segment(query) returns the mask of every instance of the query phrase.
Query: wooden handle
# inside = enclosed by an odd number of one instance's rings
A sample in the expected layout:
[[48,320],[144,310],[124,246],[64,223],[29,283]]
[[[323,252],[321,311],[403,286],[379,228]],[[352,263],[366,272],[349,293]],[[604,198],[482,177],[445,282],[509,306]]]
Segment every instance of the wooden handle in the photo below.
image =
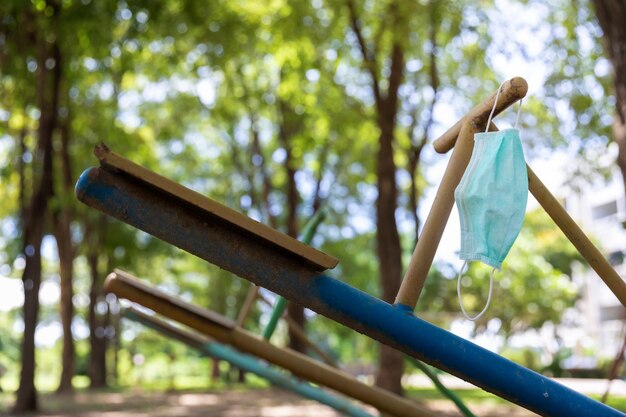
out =
[[539,179],[529,166],[527,166],[529,186],[529,190],[536,199],[565,235],[618,299],[622,305],[626,307],[626,284],[620,276],[567,212]]
[[236,327],[236,323],[227,318],[208,310],[203,309],[166,294],[153,287],[147,285],[137,278],[126,272],[116,268],[105,280],[104,287],[105,291],[113,293],[120,297],[132,300],[141,304],[144,298],[157,298],[178,308],[187,310],[189,314],[193,314],[197,320],[211,323],[226,329],[231,329]]
[[430,211],[427,217],[412,256],[395,301],[396,304],[401,304],[414,309],[424,285],[450,214],[454,205],[454,191],[461,179],[470,160],[474,144],[473,137],[478,128],[469,123],[464,123],[460,132],[458,145],[455,147],[438,189]]
[[[464,120],[468,118],[472,120],[474,126],[485,126],[486,122],[493,107],[497,92],[496,90],[487,100],[475,107],[453,126],[437,139],[434,141],[433,146],[438,153],[446,153],[454,147],[461,129]],[[494,117],[507,108],[527,95],[528,85],[525,79],[520,77],[514,77],[502,85],[494,114]]]
[[[453,204],[453,191],[462,175],[472,150],[470,137],[472,130],[470,124],[466,124],[461,136],[459,144],[455,149],[437,193],[436,197],[417,244],[406,274],[395,302],[414,308],[424,285],[428,271],[431,265]],[[567,212],[534,173],[527,165],[529,190],[548,214],[594,270],[606,284],[622,304],[626,307],[626,285],[624,281],[589,239]],[[492,122],[489,131],[498,131],[497,127]]]

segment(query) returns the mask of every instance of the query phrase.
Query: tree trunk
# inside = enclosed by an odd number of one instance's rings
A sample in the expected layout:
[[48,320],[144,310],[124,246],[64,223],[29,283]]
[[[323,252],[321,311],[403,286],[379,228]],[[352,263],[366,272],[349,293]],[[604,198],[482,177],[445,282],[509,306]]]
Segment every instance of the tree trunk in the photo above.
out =
[[[393,157],[393,129],[396,120],[385,119],[384,114],[381,118],[381,132],[377,159],[378,195],[376,203],[377,213],[377,228],[376,233],[377,253],[379,261],[379,270],[382,293],[382,299],[387,302],[393,303],[401,282],[402,273],[401,250],[400,241],[395,216],[397,205],[397,187],[395,179],[396,167]],[[403,354],[396,350],[385,345],[381,345],[378,370],[375,384],[398,394],[402,393],[401,377],[404,370]]]
[[115,303],[115,309],[113,313],[110,308],[113,333],[112,335],[111,346],[113,353],[111,367],[110,366],[111,383],[115,386],[119,386],[119,353],[121,349],[121,318],[119,301],[116,298]]
[[322,195],[322,182],[324,178],[324,171],[326,167],[328,158],[328,151],[330,147],[330,141],[327,139],[326,143],[322,144],[319,155],[317,159],[319,163],[319,170],[316,176],[316,182],[312,206],[313,215],[317,213],[320,209],[324,202],[324,198]]
[[[285,167],[287,174],[287,205],[288,209],[287,220],[287,234],[292,237],[298,238],[297,208],[299,203],[299,197],[295,177],[296,171],[293,167],[290,148],[289,145],[286,149]],[[300,304],[289,301],[287,309],[287,314],[300,328],[304,330],[306,326],[306,318],[304,312],[304,307]],[[288,329],[289,341],[289,347],[299,352],[305,353],[307,347],[290,326]]]
[[212,383],[217,383],[220,379],[221,374],[220,372],[219,361],[217,358],[213,357],[211,359],[212,363],[211,372],[211,379]]
[[416,245],[419,238],[420,223],[419,212],[419,199],[420,193],[418,189],[418,179],[420,160],[421,148],[411,149],[409,154],[407,171],[408,171],[410,177],[409,200],[409,207],[414,224],[414,238],[413,249]]
[[[251,164],[257,168],[261,178],[262,184],[262,205],[260,208],[268,224],[273,228],[277,228],[276,219],[272,212],[270,197],[273,188],[269,172],[266,165],[265,158],[261,147],[260,134],[256,126],[256,117],[250,112],[251,128]],[[250,182],[251,190],[254,188],[254,183]]]
[[[22,365],[20,375],[20,382],[13,411],[17,413],[37,410],[37,395],[34,383],[35,371],[35,333],[38,320],[39,306],[39,290],[42,276],[41,245],[44,233],[46,213],[48,212],[48,203],[52,192],[52,138],[57,122],[58,92],[61,73],[60,66],[60,51],[56,42],[50,45],[42,36],[38,41],[38,68],[37,97],[40,114],[37,149],[34,161],[33,176],[36,188],[32,195],[28,209],[24,210],[26,217],[23,221],[23,252],[26,262],[22,277],[24,289],[24,305],[23,309],[24,331],[22,346]],[[55,64],[52,69],[45,67],[48,59],[54,60]]]
[[[298,122],[295,114],[285,101],[281,100],[279,102],[280,122],[279,139],[282,146],[285,151],[285,157],[283,165],[286,175],[286,188],[285,192],[287,199],[287,214],[286,218],[287,234],[292,237],[298,238],[298,225],[297,210],[299,202],[299,195],[295,178],[297,170],[294,167],[291,142],[298,129]],[[304,330],[306,326],[306,318],[304,314],[304,307],[297,303],[289,302],[287,308],[287,315]],[[300,337],[289,327],[288,331],[289,339],[288,347],[302,353],[306,353],[306,346]]]
[[72,280],[73,282],[73,263],[74,257],[71,239],[69,213],[64,211],[55,217],[55,234],[58,250],[60,266],[60,313],[63,332],[62,365],[62,372],[60,382],[57,390],[60,392],[67,392],[73,390],[72,381],[74,373],[74,344],[72,332],[72,321],[74,314]]
[[[26,126],[23,126],[19,134],[19,153],[17,162],[17,166],[19,178],[19,192],[18,196],[20,229],[24,230],[24,223],[27,218],[27,205],[26,201],[27,197],[26,192],[26,168],[24,158],[27,151],[26,142],[27,130]],[[26,113],[25,108],[23,113]]]
[[[377,156],[377,178],[378,194],[376,203],[377,213],[377,223],[376,240],[383,300],[392,304],[399,289],[402,277],[401,246],[395,216],[397,205],[396,165],[393,156],[394,133],[398,104],[398,91],[403,75],[404,59],[403,50],[397,42],[392,46],[391,61],[391,72],[389,78],[389,88],[385,99],[378,102],[378,121],[381,132],[379,139],[379,148]],[[376,379],[377,385],[398,394],[402,394],[401,378],[404,371],[404,357],[402,353],[385,345],[381,345],[381,351]]]
[[613,139],[618,145],[619,150],[617,162],[623,177],[626,191],[626,24],[626,4],[621,0],[593,0],[598,20],[603,32],[606,53],[612,64],[615,95],[616,101],[616,112],[613,127]]
[[[364,35],[356,6],[353,0],[346,0],[350,17],[350,24],[358,43],[364,62],[364,67],[369,73],[372,83],[372,90],[375,100],[378,126],[380,130],[379,145],[376,162],[378,195],[376,202],[376,233],[377,255],[379,262],[379,275],[383,300],[392,303],[400,286],[402,275],[401,246],[395,216],[397,205],[396,165],[393,156],[394,134],[398,105],[398,93],[404,74],[404,52],[399,36],[406,36],[406,27],[400,27],[402,17],[397,3],[391,3],[389,7],[395,26],[394,37],[390,55],[390,72],[387,80],[388,86],[385,94],[381,87],[379,68],[375,51],[379,48],[375,44],[373,49],[368,46]],[[396,350],[380,344],[379,366],[376,377],[376,385],[398,394],[402,394],[401,378],[404,371],[403,355]]]
[[424,148],[429,141],[430,131],[434,122],[434,109],[438,99],[439,91],[439,78],[437,56],[437,36],[439,27],[437,3],[431,1],[430,5],[430,28],[429,33],[430,47],[429,60],[430,66],[429,71],[430,85],[433,91],[433,97],[428,110],[428,116],[423,127],[422,139],[416,143],[415,139],[419,116],[416,110],[413,114],[413,119],[408,134],[411,141],[411,145],[408,154],[408,172],[411,178],[409,198],[409,207],[413,216],[415,234],[414,241],[411,251],[412,252],[417,244],[419,237],[420,226],[419,209],[419,200],[421,193],[418,187],[418,178],[422,152]]
[[[103,277],[98,268],[99,260],[98,245],[94,245],[92,241],[89,247],[93,247],[87,255],[87,260],[89,267],[91,277],[90,300],[88,316],[88,320],[90,331],[89,339],[91,352],[89,366],[90,388],[95,389],[107,386],[106,375],[106,343],[104,323],[103,324],[104,311],[100,311],[105,304],[103,293]],[[96,233],[100,233],[99,229]]]
[[62,127],[60,136],[61,142],[60,153],[62,180],[62,189],[60,193],[59,208],[53,213],[54,233],[57,244],[60,268],[60,313],[63,332],[62,367],[62,373],[57,392],[73,391],[72,380],[75,368],[74,363],[75,355],[72,331],[72,322],[74,314],[73,297],[73,264],[75,252],[71,237],[71,232],[70,228],[72,216],[72,211],[67,199],[71,195],[73,181],[71,173],[71,164],[69,152],[69,127],[66,122]]
[[[18,412],[34,411],[38,409],[36,388],[34,384],[35,368],[35,331],[38,319],[39,305],[39,291],[41,280],[41,257],[40,248],[43,235],[44,221],[44,215],[37,210],[32,210],[40,216],[32,217],[24,229],[24,243],[23,252],[26,256],[26,265],[22,277],[24,289],[24,304],[23,308],[24,330],[21,352],[22,352],[22,366],[20,376],[20,382],[13,411]],[[45,209],[45,205],[39,207]]]

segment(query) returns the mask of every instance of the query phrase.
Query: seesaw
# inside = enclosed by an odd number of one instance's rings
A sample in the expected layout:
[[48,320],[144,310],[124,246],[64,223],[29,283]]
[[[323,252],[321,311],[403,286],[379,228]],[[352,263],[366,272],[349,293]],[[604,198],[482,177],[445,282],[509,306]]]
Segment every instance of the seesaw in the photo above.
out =
[[[273,306],[269,320],[262,332],[262,337],[269,341],[275,331],[279,318],[282,317],[286,322],[291,332],[297,337],[319,358],[329,365],[334,367],[338,367],[334,359],[326,352],[310,340],[306,333],[301,329],[299,325],[291,320],[290,316],[284,314],[287,304],[287,300],[279,294]],[[454,403],[461,413],[466,417],[476,417],[458,395],[443,384],[435,372],[432,371],[428,366],[412,357],[408,357],[412,364],[425,374],[431,381],[437,390],[445,397]],[[237,319],[238,326],[242,326],[248,313],[255,300],[259,299],[272,308],[272,304],[259,292],[259,287],[252,283]],[[307,222],[303,228],[300,240],[306,244],[310,244],[318,227],[325,219],[327,215],[325,209],[321,207]]]
[[356,406],[346,399],[332,395],[312,385],[297,379],[268,365],[256,358],[242,353],[225,345],[216,342],[210,339],[174,326],[167,322],[153,315],[149,315],[131,307],[122,310],[123,317],[141,324],[169,338],[176,340],[189,346],[208,356],[229,362],[238,368],[261,377],[276,386],[299,395],[327,405],[346,415],[354,417],[373,417],[371,414]]
[[289,349],[277,347],[241,328],[233,321],[213,311],[201,308],[149,286],[124,271],[116,270],[108,276],[105,282],[105,290],[115,294],[120,298],[135,302],[164,316],[187,326],[206,336],[210,337],[221,343],[228,345],[290,371],[297,376],[329,388],[399,417],[419,416],[428,417],[436,416],[433,412],[415,402],[379,388],[367,385],[348,374]]
[[[423,320],[412,314],[453,204],[453,192],[467,165],[473,144],[472,133],[484,129],[489,112],[495,101],[495,94],[471,111],[434,144],[438,151],[454,150],[395,304],[391,305],[322,273],[337,264],[336,260],[140,166],[100,146],[95,150],[102,166],[86,170],[77,182],[76,195],[84,203],[153,235],[254,283],[264,287],[420,360],[446,371],[499,396],[541,415],[570,417],[625,416],[624,414]],[[626,285],[529,167],[529,190],[624,305],[626,305]],[[496,106],[496,114],[526,95],[527,85],[522,78],[514,78],[505,84]]]
[[[309,338],[303,328],[288,315],[284,314],[287,306],[287,301],[283,296],[277,295],[274,305],[259,291],[260,287],[252,284],[248,292],[238,315],[237,324],[243,327],[246,318],[251,308],[255,301],[260,300],[272,309],[268,323],[262,330],[261,334],[264,339],[269,341],[276,330],[279,319],[282,317],[287,324],[289,331],[303,343],[306,348],[327,364],[334,367],[338,367],[336,361],[325,350],[321,348]],[[312,240],[318,227],[325,219],[327,215],[325,209],[321,207],[307,222],[303,228],[300,241],[308,245]]]
[[[283,315],[287,304],[286,298],[279,296],[272,310],[269,321],[263,330],[262,335],[265,340],[269,340],[274,332],[279,319],[281,316],[286,320],[289,327],[316,355],[326,363],[337,368],[337,365],[331,357],[314,343],[311,343],[307,336],[296,324],[291,322],[289,315]],[[445,397],[454,403],[461,413],[466,417],[476,417],[458,395],[443,384],[435,372],[432,371],[428,366],[412,357],[408,357],[412,364],[416,367],[429,378],[437,390]],[[324,220],[326,216],[326,211],[322,208],[305,224],[302,234],[301,241],[306,244],[310,244],[317,228]],[[238,324],[242,325],[244,319],[254,299],[257,298],[269,305],[271,305],[260,293],[257,286],[253,285],[247,296],[238,318]]]

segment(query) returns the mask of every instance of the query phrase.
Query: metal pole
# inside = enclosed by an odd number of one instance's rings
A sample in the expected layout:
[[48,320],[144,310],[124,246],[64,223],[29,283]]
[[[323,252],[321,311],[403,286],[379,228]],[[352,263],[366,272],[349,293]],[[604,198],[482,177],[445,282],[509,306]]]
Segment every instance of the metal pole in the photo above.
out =
[[287,301],[283,296],[278,296],[278,297],[272,311],[269,322],[264,329],[262,335],[264,339],[269,340],[273,334],[280,318],[283,314],[287,305]]
[[452,401],[463,414],[467,417],[476,417],[473,413],[465,404],[459,396],[453,391],[449,389],[444,385],[436,374],[427,365],[420,361],[412,357],[408,357],[412,364],[421,370],[433,383],[438,390],[445,396]]
[[[312,352],[320,359],[327,364],[333,367],[337,368],[339,367],[335,360],[331,356],[315,343],[309,339],[306,335],[305,331],[292,319],[287,315],[283,315],[283,319],[287,322],[287,324],[297,337],[299,337]],[[272,305],[264,296],[260,295],[259,298],[262,302],[271,307]],[[263,337],[265,340],[269,340],[267,338]],[[285,299],[282,296],[281,299]]]

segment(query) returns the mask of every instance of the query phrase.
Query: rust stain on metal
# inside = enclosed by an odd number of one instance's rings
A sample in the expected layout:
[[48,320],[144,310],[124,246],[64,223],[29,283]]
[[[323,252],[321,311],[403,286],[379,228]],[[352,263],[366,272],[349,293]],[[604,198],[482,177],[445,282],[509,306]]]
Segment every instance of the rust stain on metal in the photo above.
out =
[[181,204],[191,206],[224,223],[231,227],[239,229],[254,239],[276,248],[311,265],[318,271],[334,268],[338,263],[337,259],[313,248],[291,237],[277,231],[200,194],[155,173],[111,151],[105,144],[101,143],[95,148],[94,152],[104,169],[121,172],[137,181],[141,182],[161,191],[178,200]]

